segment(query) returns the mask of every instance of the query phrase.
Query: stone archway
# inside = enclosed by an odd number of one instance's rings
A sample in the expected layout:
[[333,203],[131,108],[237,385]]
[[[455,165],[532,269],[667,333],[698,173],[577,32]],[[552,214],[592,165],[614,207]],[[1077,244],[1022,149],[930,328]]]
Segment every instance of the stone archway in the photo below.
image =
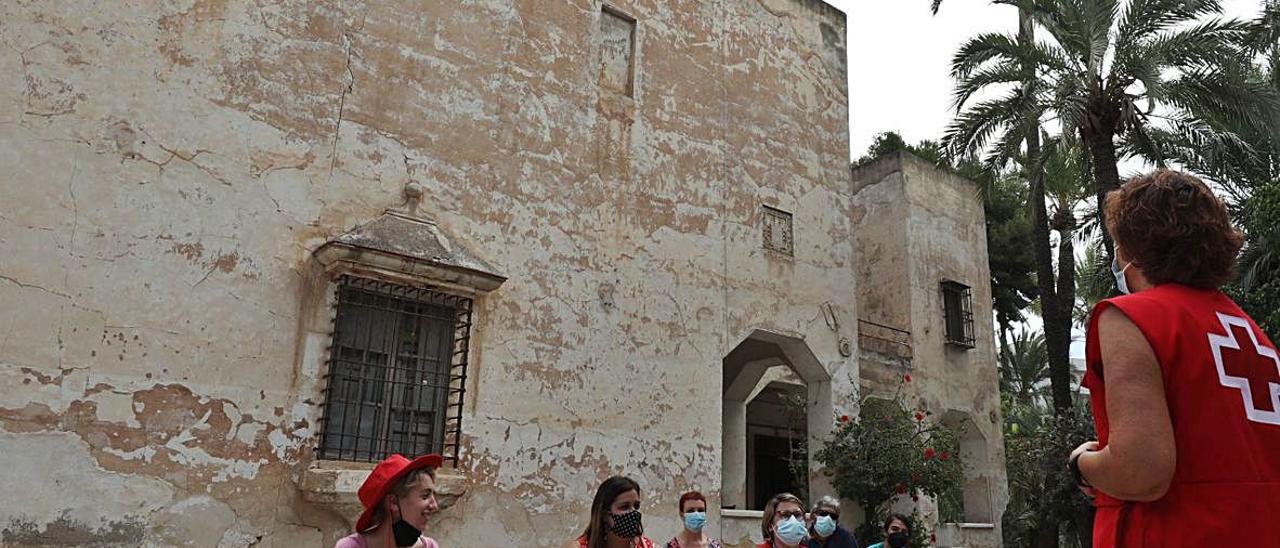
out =
[[[722,506],[726,508],[759,510],[753,502],[761,497],[752,491],[769,488],[762,481],[753,479],[752,456],[764,454],[764,449],[755,442],[768,439],[768,429],[785,434],[791,430],[791,423],[780,424],[774,415],[779,403],[760,399],[777,399],[793,392],[803,397],[803,415],[794,427],[808,443],[808,447],[817,447],[820,441],[829,431],[833,416],[831,377],[803,340],[756,329],[723,358],[722,456]],[[817,466],[810,453],[807,458],[808,484],[812,485]],[[750,424],[748,418],[754,414],[760,418],[755,425]]]

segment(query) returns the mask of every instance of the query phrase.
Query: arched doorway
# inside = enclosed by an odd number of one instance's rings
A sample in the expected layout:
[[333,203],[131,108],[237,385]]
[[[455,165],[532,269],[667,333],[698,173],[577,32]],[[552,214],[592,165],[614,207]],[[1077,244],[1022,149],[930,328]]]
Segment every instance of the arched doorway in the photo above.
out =
[[723,358],[723,420],[722,507],[743,510],[759,510],[770,497],[782,490],[808,490],[817,467],[807,450],[829,432],[833,417],[830,375],[802,340],[756,329]]

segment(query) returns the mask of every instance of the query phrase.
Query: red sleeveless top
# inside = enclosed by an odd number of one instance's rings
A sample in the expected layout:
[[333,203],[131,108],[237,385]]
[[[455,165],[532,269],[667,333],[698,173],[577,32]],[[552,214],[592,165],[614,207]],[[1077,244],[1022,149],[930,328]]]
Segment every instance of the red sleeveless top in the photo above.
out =
[[1087,333],[1087,370],[1083,384],[1091,391],[1091,404],[1100,444],[1107,445],[1109,436],[1106,397],[1105,367],[1098,344],[1098,319],[1104,309],[1115,306],[1142,331],[1160,363],[1176,447],[1176,469],[1167,495],[1154,502],[1127,502],[1102,494],[1097,494],[1093,546],[1097,548],[1184,547],[1225,546],[1280,547],[1280,361],[1274,344],[1234,302],[1219,290],[1200,290],[1176,284],[1166,284],[1142,292],[1103,301],[1093,311]]

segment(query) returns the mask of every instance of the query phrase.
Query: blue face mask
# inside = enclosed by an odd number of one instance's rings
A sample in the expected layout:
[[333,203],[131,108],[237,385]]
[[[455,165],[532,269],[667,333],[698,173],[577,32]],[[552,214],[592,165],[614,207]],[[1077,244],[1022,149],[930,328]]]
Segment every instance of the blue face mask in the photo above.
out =
[[829,516],[820,516],[815,520],[814,527],[814,531],[820,536],[825,538],[831,535],[835,531],[837,524],[833,518]]
[[797,545],[807,537],[808,533],[806,525],[798,518],[793,516],[775,525],[775,532],[779,540],[788,545]]
[[1130,262],[1121,269],[1117,258],[1113,258],[1111,269],[1116,281],[1116,285],[1121,294],[1130,294],[1130,290],[1125,275],[1125,271],[1134,263]]
[[707,520],[705,512],[699,512],[696,511],[692,512],[684,513],[684,527],[688,530],[695,533],[701,532],[705,525]]

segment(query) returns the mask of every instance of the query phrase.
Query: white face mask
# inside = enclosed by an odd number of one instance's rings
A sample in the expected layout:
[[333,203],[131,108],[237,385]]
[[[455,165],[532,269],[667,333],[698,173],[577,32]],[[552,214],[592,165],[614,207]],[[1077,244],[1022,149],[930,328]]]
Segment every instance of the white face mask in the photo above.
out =
[[1116,281],[1116,285],[1121,294],[1130,294],[1131,292],[1128,286],[1125,271],[1134,263],[1130,262],[1122,268],[1120,266],[1117,258],[1113,258],[1111,269]]

